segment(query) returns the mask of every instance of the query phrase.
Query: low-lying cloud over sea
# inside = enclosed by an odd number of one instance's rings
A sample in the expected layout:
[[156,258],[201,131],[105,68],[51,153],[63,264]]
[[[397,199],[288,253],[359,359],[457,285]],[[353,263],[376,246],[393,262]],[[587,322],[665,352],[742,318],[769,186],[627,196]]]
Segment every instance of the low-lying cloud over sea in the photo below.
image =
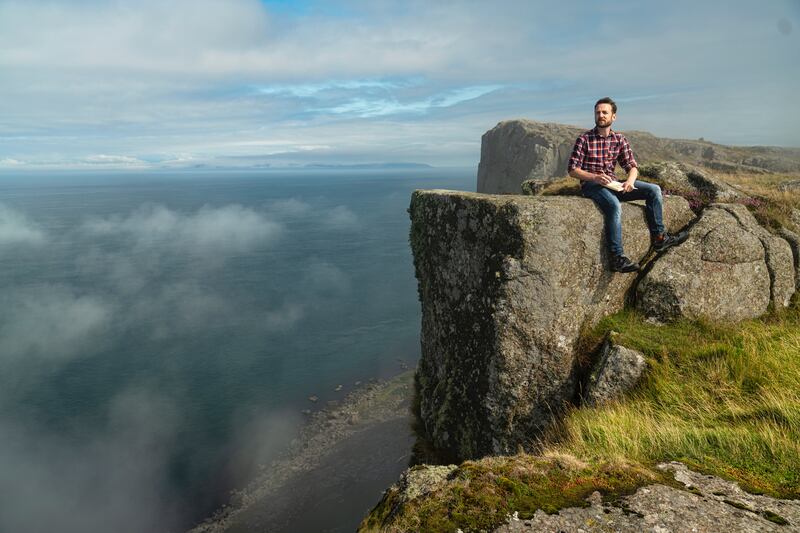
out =
[[207,515],[225,500],[227,491],[245,484],[249,475],[284,449],[303,422],[302,409],[315,406],[306,399],[313,394],[323,401],[339,399],[359,381],[394,374],[418,357],[418,302],[407,238],[409,193],[416,187],[469,188],[473,172],[417,171],[409,175],[324,172],[282,175],[206,175],[190,181],[183,176],[38,178],[0,182],[0,443],[0,530],[118,531],[159,531],[185,527]]

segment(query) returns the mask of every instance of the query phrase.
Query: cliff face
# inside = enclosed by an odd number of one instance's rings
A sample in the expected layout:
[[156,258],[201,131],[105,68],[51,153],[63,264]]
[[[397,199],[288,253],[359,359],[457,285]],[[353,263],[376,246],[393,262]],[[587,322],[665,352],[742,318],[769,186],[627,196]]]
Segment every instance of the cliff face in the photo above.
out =
[[[566,175],[567,162],[577,137],[589,128],[552,123],[546,123],[520,119],[503,121],[482,136],[481,156],[477,179],[477,191],[492,194],[519,194],[522,182],[529,179],[546,180]],[[800,149],[769,147],[737,147],[721,145],[699,140],[668,139],[656,137],[647,132],[628,131],[624,133],[631,143],[639,164],[660,160],[678,161],[702,166],[708,169],[724,172],[800,172]]]
[[649,254],[649,237],[642,204],[622,204],[623,239],[629,256],[648,265],[639,275],[614,273],[608,269],[602,216],[591,200],[577,197],[502,195],[436,190],[414,192],[411,203],[411,242],[422,310],[421,357],[417,372],[420,416],[427,438],[442,454],[457,460],[535,449],[538,436],[577,395],[578,345],[582,333],[604,317],[631,303],[655,321],[685,318],[729,322],[761,316],[770,308],[786,308],[794,292],[797,273],[790,242],[763,229],[743,205],[715,203],[696,218],[683,197],[664,197],[664,221],[672,233],[690,224],[688,242],[655,257]]
[[[456,459],[512,453],[520,447],[531,448],[534,440],[576,393],[576,346],[581,330],[596,323],[602,316],[620,310],[636,276],[613,274],[606,266],[602,216],[590,200],[574,197],[491,196],[473,193],[437,190],[414,192],[411,204],[411,241],[422,306],[422,354],[417,373],[421,418],[426,432],[435,447]],[[650,240],[641,205],[623,205],[623,231],[628,253],[637,260],[646,256]],[[665,200],[665,217],[672,232],[684,226],[694,217],[684,198],[672,197]]]

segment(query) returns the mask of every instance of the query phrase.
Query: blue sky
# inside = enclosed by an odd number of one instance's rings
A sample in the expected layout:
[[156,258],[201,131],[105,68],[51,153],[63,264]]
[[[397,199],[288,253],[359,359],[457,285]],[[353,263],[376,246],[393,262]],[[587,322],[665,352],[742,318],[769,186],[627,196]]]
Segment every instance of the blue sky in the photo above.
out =
[[419,162],[442,166],[476,166],[480,157],[480,136],[501,120],[520,117],[591,127],[593,101],[609,94],[620,104],[616,129],[647,130],[659,136],[706,139],[725,144],[800,146],[800,68],[800,5],[799,1],[741,2],[458,2],[190,0],[134,0],[0,1],[0,169],[113,169],[178,168],[199,165],[250,167],[332,163]]

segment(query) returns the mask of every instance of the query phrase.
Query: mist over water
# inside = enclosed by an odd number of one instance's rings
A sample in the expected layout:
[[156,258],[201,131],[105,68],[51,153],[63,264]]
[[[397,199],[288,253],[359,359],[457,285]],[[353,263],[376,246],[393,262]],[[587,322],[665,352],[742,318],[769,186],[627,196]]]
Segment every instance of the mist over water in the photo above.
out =
[[282,452],[304,422],[301,410],[313,406],[306,397],[317,394],[322,402],[341,398],[359,381],[394,375],[418,358],[419,307],[408,240],[410,192],[417,188],[474,189],[474,170],[352,171],[114,175],[0,176],[0,495],[0,531],[165,531],[186,528],[224,503],[229,490],[244,485],[257,468]]

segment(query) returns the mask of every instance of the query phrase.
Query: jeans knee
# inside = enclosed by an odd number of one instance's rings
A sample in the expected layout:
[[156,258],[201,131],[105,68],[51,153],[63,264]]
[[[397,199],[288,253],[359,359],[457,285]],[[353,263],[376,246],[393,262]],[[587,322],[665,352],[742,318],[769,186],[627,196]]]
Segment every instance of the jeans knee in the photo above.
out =
[[650,188],[649,193],[650,198],[654,200],[661,200],[662,198],[662,193],[661,189],[658,185],[654,185],[654,186]]

